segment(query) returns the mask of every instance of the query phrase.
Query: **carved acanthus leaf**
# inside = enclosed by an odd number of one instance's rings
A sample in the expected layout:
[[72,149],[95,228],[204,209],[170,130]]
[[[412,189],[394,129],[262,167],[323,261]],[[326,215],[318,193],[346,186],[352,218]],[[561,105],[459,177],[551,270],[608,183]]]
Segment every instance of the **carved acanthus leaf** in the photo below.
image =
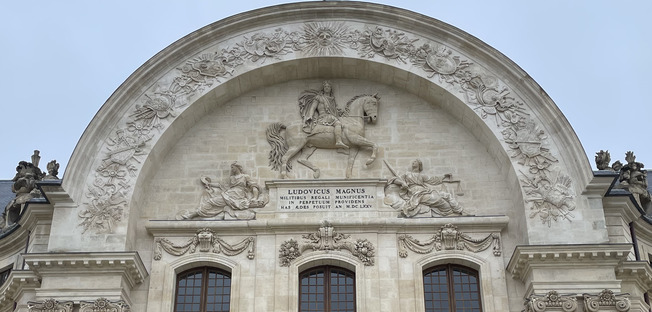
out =
[[28,302],[28,311],[31,312],[73,312],[73,301],[66,301],[60,302],[54,299],[47,299],[41,302]]
[[583,294],[584,302],[585,312],[596,312],[604,309],[605,307],[614,308],[616,311],[621,312],[629,311],[631,307],[630,301],[626,294],[615,294],[610,290],[606,289],[597,295]]
[[130,312],[131,310],[129,306],[126,302],[122,300],[116,301],[111,301],[105,298],[100,298],[94,301],[80,301],[80,312]]
[[303,235],[302,236],[306,243],[300,244],[293,239],[288,240],[282,243],[279,253],[280,266],[289,266],[292,261],[308,250],[348,250],[351,254],[355,256],[366,266],[374,266],[375,249],[372,243],[366,239],[356,239],[355,242],[348,241],[350,235],[335,232],[331,224],[327,221],[323,221],[321,226],[317,232]]
[[426,254],[431,252],[436,249],[437,251],[446,250],[468,250],[475,253],[483,251],[493,245],[493,253],[496,257],[501,255],[501,246],[499,233],[493,233],[483,238],[475,239],[468,235],[459,231],[455,225],[449,224],[444,225],[433,237],[421,242],[408,234],[399,235],[398,239],[399,251],[399,256],[405,258],[408,254],[408,250],[421,254]]
[[573,312],[577,311],[578,307],[577,300],[575,296],[563,296],[559,295],[556,291],[549,291],[545,296],[535,295],[530,296],[526,298],[525,306],[526,306],[525,312],[541,312],[548,311],[548,308],[551,308],[551,310],[556,311],[560,310],[566,312]]
[[208,228],[204,228],[197,231],[196,235],[188,240],[186,243],[179,244],[175,244],[167,239],[159,237],[155,239],[155,243],[154,260],[160,260],[162,257],[162,250],[171,255],[180,256],[189,252],[194,254],[198,247],[200,252],[205,252],[222,253],[228,256],[234,256],[248,250],[247,259],[253,259],[255,255],[255,237],[248,237],[235,244],[230,244],[218,237],[214,231]]

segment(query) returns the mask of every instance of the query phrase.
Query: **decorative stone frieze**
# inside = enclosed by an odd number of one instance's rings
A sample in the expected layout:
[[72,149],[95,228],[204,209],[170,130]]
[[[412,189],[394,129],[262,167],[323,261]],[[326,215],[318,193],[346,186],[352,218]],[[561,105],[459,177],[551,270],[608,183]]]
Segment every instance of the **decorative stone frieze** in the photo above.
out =
[[475,239],[465,233],[458,231],[457,227],[450,223],[445,225],[431,238],[423,242],[420,241],[407,234],[398,235],[399,256],[403,258],[408,257],[408,250],[421,254],[426,254],[435,250],[439,251],[444,250],[467,250],[475,253],[483,251],[493,246],[493,252],[494,256],[501,256],[501,246],[499,233],[494,233],[490,234],[484,238],[479,239]]
[[626,294],[621,294],[615,295],[612,290],[604,289],[600,294],[594,295],[587,294],[583,294],[584,302],[584,312],[596,312],[602,310],[606,307],[611,308],[615,308],[616,311],[621,312],[629,311],[631,306],[629,299]]
[[131,310],[128,304],[122,300],[116,301],[110,301],[105,298],[99,298],[94,301],[84,301],[80,302],[80,312],[130,312]]
[[61,302],[54,299],[47,299],[41,302],[28,302],[28,311],[31,312],[73,312],[73,301],[65,301]]
[[255,247],[256,241],[254,237],[248,237],[237,243],[232,245],[219,238],[212,229],[204,228],[197,231],[196,235],[185,243],[181,244],[175,244],[165,238],[157,237],[155,240],[154,260],[160,260],[162,257],[162,250],[171,255],[180,256],[189,252],[194,254],[198,248],[200,252],[205,252],[222,253],[228,256],[235,256],[247,250],[247,259],[253,259],[255,255]]
[[366,266],[374,266],[375,249],[372,243],[365,239],[356,239],[355,241],[349,240],[350,235],[335,232],[331,224],[327,221],[322,221],[322,225],[317,232],[303,235],[304,243],[300,244],[293,239],[288,240],[282,243],[279,250],[279,258],[281,266],[289,266],[292,261],[308,250],[319,251],[327,251],[334,250],[338,251],[343,249],[348,251],[359,259]]
[[561,296],[558,292],[554,291],[550,291],[544,296],[536,295],[532,295],[526,298],[525,306],[526,306],[525,312],[533,312],[556,311],[573,312],[577,311],[578,307],[577,298],[574,296]]

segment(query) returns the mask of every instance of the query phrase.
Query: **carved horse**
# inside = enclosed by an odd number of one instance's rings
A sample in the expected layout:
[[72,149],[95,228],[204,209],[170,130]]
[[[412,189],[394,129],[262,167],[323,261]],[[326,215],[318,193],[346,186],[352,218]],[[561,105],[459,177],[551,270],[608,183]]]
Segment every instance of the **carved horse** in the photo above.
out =
[[[334,126],[316,125],[311,133],[304,133],[302,122],[295,122],[286,127],[283,123],[274,123],[267,128],[267,138],[272,148],[269,158],[273,169],[280,170],[282,178],[287,178],[291,166],[287,163],[301,151],[303,157],[297,162],[313,170],[313,178],[319,178],[320,170],[307,159],[319,148],[328,149],[340,149],[335,145]],[[375,95],[359,95],[351,99],[347,104],[343,114],[340,118],[343,128],[342,140],[348,147],[348,162],[346,172],[346,178],[351,178],[353,164],[360,148],[371,148],[372,152],[365,165],[370,165],[376,158],[378,146],[364,137],[365,123],[375,123],[377,118],[377,109],[380,98],[376,93]],[[285,128],[285,136],[280,134]]]

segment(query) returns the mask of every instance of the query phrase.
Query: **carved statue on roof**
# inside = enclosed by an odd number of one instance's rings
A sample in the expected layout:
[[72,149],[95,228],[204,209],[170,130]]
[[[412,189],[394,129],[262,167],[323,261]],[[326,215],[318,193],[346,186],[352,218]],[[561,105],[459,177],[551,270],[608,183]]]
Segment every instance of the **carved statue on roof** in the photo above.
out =
[[42,179],[45,180],[58,180],[59,178],[57,177],[59,168],[60,167],[59,163],[56,162],[56,160],[53,160],[47,163],[47,170],[48,174]]
[[625,159],[627,162],[620,170],[619,180],[620,184],[615,187],[625,189],[631,193],[638,197],[639,203],[645,207],[650,204],[652,197],[648,190],[647,171],[643,169],[645,164],[635,161],[636,157],[632,151],[627,151]]
[[16,174],[13,179],[12,192],[16,194],[16,197],[9,202],[5,208],[0,221],[0,230],[11,226],[17,222],[19,218],[25,203],[26,203],[32,199],[42,197],[41,193],[36,187],[36,183],[41,180],[46,175],[37,167],[40,160],[39,151],[35,150],[31,158],[32,162],[20,161],[16,169]]
[[597,169],[600,170],[612,170],[612,168],[608,166],[611,160],[609,151],[600,150],[600,151],[596,153],[595,160]]

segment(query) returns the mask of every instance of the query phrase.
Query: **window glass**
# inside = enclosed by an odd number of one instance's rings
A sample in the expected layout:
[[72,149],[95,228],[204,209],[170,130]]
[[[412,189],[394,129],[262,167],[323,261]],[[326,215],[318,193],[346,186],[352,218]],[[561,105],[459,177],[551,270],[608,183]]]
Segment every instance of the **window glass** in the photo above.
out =
[[342,268],[330,266],[321,266],[304,271],[300,275],[299,311],[304,312],[328,312],[332,311],[351,312],[355,312],[355,276],[353,272]]
[[424,292],[425,308],[426,312],[442,312],[446,311],[463,312],[482,312],[477,271],[469,268],[455,265],[442,265],[424,271]]
[[231,278],[229,273],[215,268],[205,267],[188,270],[177,275],[177,282],[175,308],[174,312],[212,312],[229,311],[230,307],[230,292]]

